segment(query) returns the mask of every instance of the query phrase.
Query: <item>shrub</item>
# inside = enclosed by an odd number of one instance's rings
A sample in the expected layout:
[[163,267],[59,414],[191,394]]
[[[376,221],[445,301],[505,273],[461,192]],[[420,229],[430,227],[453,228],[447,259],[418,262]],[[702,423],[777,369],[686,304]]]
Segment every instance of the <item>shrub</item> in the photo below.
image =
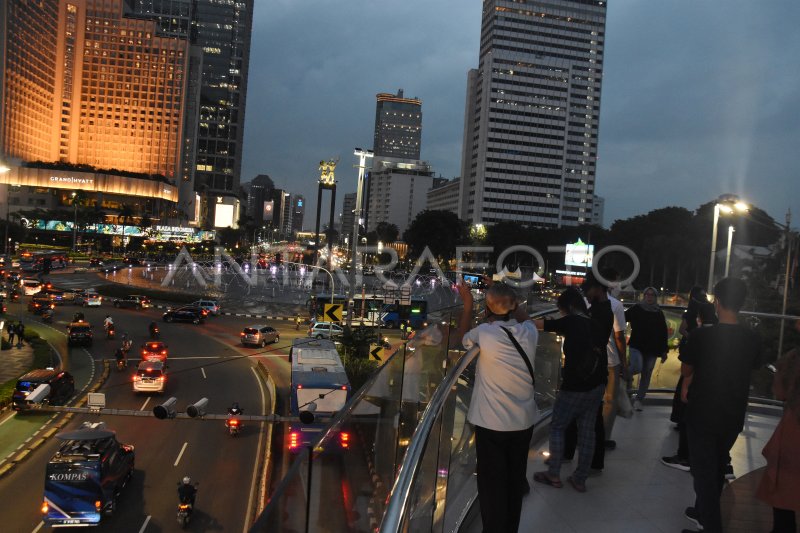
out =
[[342,355],[342,361],[351,386],[351,390],[354,392],[359,390],[379,367],[378,361],[347,355]]
[[12,399],[13,392],[16,386],[17,379],[15,378],[0,385],[0,408],[4,408],[11,403]]
[[202,295],[175,291],[164,291],[120,284],[105,284],[97,287],[96,289],[98,293],[104,296],[114,298],[120,298],[128,295],[135,294],[146,296],[150,299],[180,303],[187,303],[206,298]]
[[7,339],[3,338],[0,342],[0,349],[3,350],[7,350],[11,349],[11,345],[9,341]]

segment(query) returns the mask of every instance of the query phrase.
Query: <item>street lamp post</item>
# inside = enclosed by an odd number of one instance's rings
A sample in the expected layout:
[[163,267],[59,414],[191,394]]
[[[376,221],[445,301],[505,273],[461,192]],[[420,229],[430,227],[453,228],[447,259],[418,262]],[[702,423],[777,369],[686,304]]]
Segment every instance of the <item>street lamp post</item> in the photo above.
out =
[[733,234],[735,231],[733,225],[730,225],[728,229],[728,236],[726,257],[725,270],[725,277],[728,277],[729,273],[731,257]]
[[71,195],[74,211],[73,225],[72,246],[72,250],[74,254],[76,251],[76,242],[77,220],[77,206],[76,197],[77,193],[74,191]]
[[712,294],[713,288],[716,249],[717,241],[719,216],[721,211],[729,214],[734,212],[734,209],[741,212],[746,212],[749,208],[745,203],[741,202],[736,195],[726,194],[719,197],[715,204],[713,222],[710,260],[708,281],[707,286],[707,292]]

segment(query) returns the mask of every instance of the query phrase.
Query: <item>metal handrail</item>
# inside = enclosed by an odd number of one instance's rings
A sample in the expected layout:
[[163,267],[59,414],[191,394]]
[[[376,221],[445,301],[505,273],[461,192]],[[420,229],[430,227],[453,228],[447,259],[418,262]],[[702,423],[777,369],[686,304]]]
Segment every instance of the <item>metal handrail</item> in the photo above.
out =
[[393,487],[379,531],[392,533],[400,531],[403,518],[408,507],[412,486],[419,470],[428,441],[427,437],[432,431],[436,420],[457,380],[467,367],[478,355],[480,351],[477,345],[465,353],[456,366],[452,368],[434,392],[429,403],[422,415],[411,439]]

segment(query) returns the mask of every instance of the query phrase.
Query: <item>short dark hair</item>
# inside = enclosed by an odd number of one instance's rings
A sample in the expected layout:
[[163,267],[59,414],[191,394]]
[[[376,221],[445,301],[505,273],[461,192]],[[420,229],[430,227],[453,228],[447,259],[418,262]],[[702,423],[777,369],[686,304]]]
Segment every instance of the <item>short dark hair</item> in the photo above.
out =
[[578,313],[587,311],[585,300],[581,291],[574,287],[567,287],[559,296],[557,300],[557,305],[560,310],[569,313]]
[[745,282],[738,278],[727,277],[721,280],[715,285],[714,294],[720,305],[726,309],[736,312],[740,311],[744,304],[747,296],[747,288]]
[[591,271],[586,275],[585,279],[581,285],[581,290],[587,292],[591,289],[597,287],[601,288],[605,292],[607,288]]

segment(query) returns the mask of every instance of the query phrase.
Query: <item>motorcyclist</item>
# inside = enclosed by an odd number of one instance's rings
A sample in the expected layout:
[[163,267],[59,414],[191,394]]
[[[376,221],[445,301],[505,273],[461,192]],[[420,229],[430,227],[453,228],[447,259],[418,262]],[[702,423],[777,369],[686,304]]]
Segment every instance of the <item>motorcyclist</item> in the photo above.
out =
[[73,316],[73,322],[80,322],[85,320],[85,317],[84,313],[80,312],[76,312]]
[[238,403],[239,402],[233,402],[233,403],[228,409],[228,414],[232,416],[236,416],[244,414],[243,413],[243,409],[241,409]]
[[149,328],[148,326],[150,336],[153,338],[157,335],[159,330],[156,322],[152,321],[149,325]]
[[195,501],[197,491],[196,487],[192,484],[190,476],[185,476],[182,481],[179,485],[178,490],[179,499],[181,503],[189,503],[193,508]]
[[126,359],[126,355],[124,351],[121,349],[117,349],[115,353],[115,358],[118,364]]
[[121,348],[123,352],[128,353],[132,347],[132,341],[128,338],[127,333],[123,333],[121,337],[122,341]]
[[109,329],[113,329],[114,325],[112,317],[109,315],[107,315],[104,320],[103,325],[104,323],[104,328],[107,332]]

